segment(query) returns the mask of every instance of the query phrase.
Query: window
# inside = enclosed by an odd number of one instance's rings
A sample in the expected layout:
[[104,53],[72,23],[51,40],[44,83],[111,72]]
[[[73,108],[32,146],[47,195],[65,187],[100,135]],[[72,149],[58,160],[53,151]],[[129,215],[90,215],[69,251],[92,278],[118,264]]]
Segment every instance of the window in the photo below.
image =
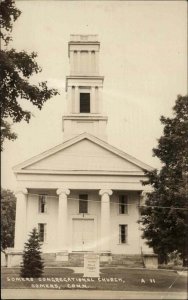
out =
[[80,113],[90,113],[90,93],[80,93]]
[[128,201],[127,196],[123,195],[120,195],[119,198],[119,214],[127,214],[128,212]]
[[119,242],[120,244],[124,244],[127,243],[127,229],[128,225],[126,225],[122,224],[124,225],[119,225]]
[[44,223],[40,223],[38,224],[38,228],[39,238],[40,242],[45,242],[46,240],[46,224]]
[[86,194],[83,194],[79,195],[79,213],[88,213],[88,195]]
[[39,212],[42,213],[46,213],[47,211],[47,204],[46,195],[39,195]]

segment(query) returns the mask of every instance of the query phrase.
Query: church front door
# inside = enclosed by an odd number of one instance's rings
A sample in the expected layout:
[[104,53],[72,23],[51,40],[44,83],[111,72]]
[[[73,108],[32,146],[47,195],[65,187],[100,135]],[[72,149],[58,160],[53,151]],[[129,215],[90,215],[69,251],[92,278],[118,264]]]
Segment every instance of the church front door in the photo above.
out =
[[75,251],[93,251],[95,247],[96,244],[94,230],[94,219],[73,219],[73,225],[72,244],[72,250]]

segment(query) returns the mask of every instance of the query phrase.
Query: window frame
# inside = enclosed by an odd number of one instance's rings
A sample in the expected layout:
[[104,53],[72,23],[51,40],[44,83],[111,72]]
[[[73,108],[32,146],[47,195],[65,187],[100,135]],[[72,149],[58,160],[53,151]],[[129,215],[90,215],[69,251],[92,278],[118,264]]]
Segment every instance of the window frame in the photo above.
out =
[[[46,242],[47,228],[47,224],[45,223],[38,223],[38,230],[39,240],[41,243],[45,243]],[[41,231],[41,225],[43,225],[43,231]],[[42,234],[42,239],[41,236],[41,232]]]
[[[122,195],[119,195],[118,200],[118,205],[119,203],[118,207],[118,211],[120,215],[127,215],[128,213],[128,196],[124,194],[120,194]],[[123,202],[125,203],[122,203]]]
[[[88,194],[79,194],[79,214],[86,214],[88,213]],[[83,211],[80,211],[84,208],[82,207],[87,208]],[[84,197],[87,198],[87,199],[83,199]]]
[[[39,201],[39,213],[43,214],[47,213],[47,195],[45,194],[40,194],[38,199]],[[43,210],[42,208],[43,206]],[[45,203],[42,203],[43,202]]]
[[[86,91],[80,91],[79,96],[79,112],[82,113],[91,113],[91,93],[89,91],[85,92]],[[85,107],[85,104],[82,103],[81,105],[81,101],[83,101],[83,99],[81,99],[82,95],[87,95],[89,96],[87,100],[89,100],[88,104],[87,102],[86,105],[87,107],[87,104],[89,108],[88,111],[83,111],[82,112],[81,107],[83,108],[83,104]]]
[[[119,244],[123,245],[128,243],[128,225],[126,224],[119,224]],[[123,234],[124,234],[124,238],[123,239]],[[123,232],[124,230],[124,233]]]

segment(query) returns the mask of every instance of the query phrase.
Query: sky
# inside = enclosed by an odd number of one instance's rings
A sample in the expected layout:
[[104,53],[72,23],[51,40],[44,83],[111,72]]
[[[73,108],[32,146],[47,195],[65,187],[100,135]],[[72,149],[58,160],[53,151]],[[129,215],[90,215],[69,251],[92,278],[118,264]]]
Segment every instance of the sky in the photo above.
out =
[[26,160],[63,142],[62,125],[62,116],[66,111],[65,77],[69,74],[68,43],[72,34],[98,34],[100,43],[100,75],[104,75],[103,97],[105,110],[108,117],[108,142],[131,155],[155,168],[160,168],[160,161],[152,155],[152,148],[157,147],[157,141],[163,133],[163,127],[160,122],[160,115],[172,117],[172,109],[178,94],[187,95],[187,1],[78,1],[16,0],[16,6],[23,12],[15,23],[12,34],[14,40],[8,45],[19,51],[38,52],[37,62],[44,70],[30,81],[34,83],[47,79],[49,87],[57,88],[60,94],[52,98],[39,110],[26,101],[20,100],[22,106],[32,111],[33,115],[28,125],[25,121],[13,125],[13,129],[18,135],[18,139],[13,142],[5,141],[2,157],[2,187],[14,190],[17,184],[12,170],[13,166]]

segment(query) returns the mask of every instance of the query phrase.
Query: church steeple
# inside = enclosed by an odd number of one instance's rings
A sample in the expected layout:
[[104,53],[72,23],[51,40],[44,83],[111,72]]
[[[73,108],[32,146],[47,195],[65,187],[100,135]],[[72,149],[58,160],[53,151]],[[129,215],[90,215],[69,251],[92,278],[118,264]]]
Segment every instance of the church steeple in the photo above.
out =
[[84,132],[87,132],[104,140],[107,140],[106,131],[107,117],[103,116],[102,99],[102,93],[104,77],[99,75],[99,56],[100,44],[97,35],[71,35],[71,39],[68,45],[68,53],[70,61],[70,76],[66,76],[66,87],[68,107],[67,115],[63,116],[63,125],[64,139],[66,140],[71,138]]

